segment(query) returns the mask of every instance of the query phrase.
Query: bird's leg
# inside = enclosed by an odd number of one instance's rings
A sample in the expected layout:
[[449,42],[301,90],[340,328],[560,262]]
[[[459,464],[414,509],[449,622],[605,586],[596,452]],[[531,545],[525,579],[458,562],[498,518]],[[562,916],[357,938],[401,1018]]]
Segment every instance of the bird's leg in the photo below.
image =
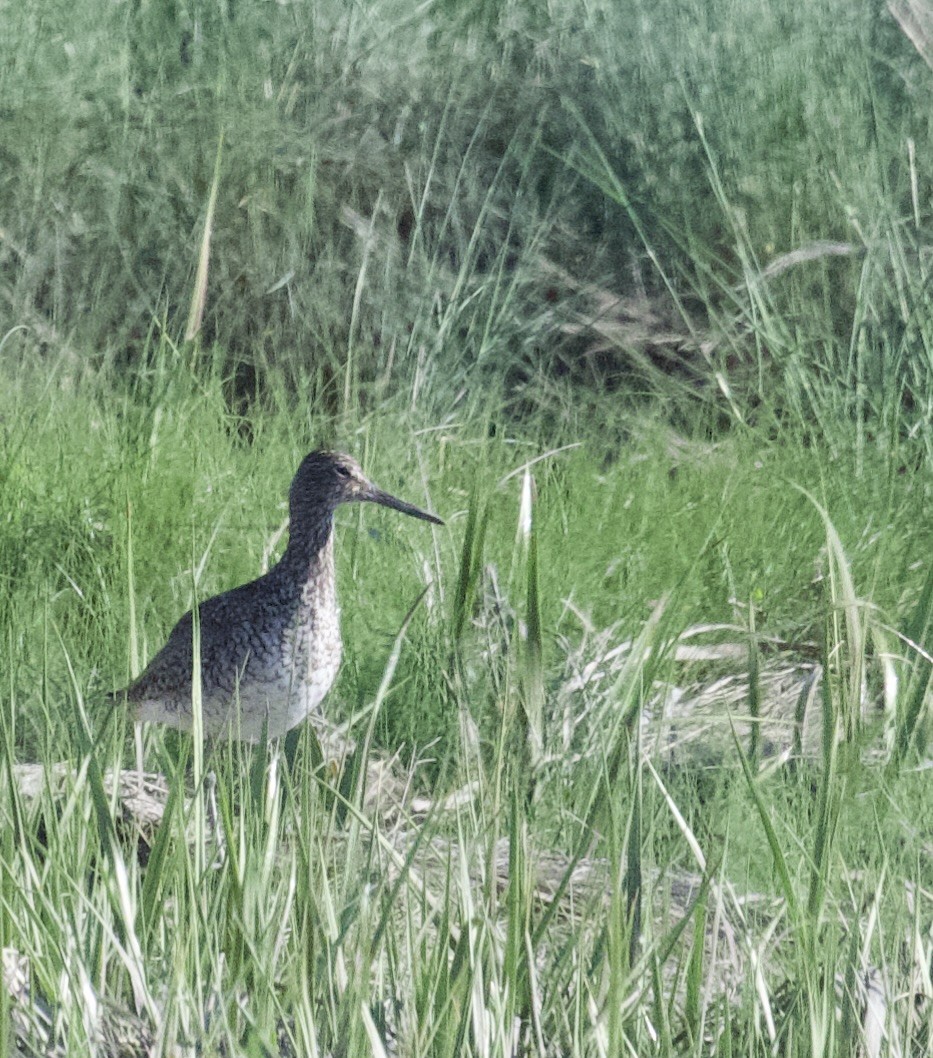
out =
[[143,783],[144,763],[143,729],[142,723],[138,721],[134,721],[134,739],[137,779],[138,786],[141,790]]
[[[209,767],[206,771],[204,777],[204,784],[206,797],[205,806],[206,820],[209,834],[213,837],[216,850],[214,864],[218,865],[223,862],[226,852],[226,842],[222,822],[218,811],[216,795],[217,779],[216,773],[213,767]],[[206,740],[207,749],[206,762],[210,762],[215,750],[215,740],[209,736]]]

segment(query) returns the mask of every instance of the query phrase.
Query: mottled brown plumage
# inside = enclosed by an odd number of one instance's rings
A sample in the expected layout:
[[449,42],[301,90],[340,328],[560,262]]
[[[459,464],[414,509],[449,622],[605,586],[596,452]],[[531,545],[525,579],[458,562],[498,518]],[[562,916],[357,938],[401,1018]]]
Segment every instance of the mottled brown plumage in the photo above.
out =
[[[368,481],[355,459],[339,453],[313,452],[304,459],[292,482],[289,498],[290,532],[288,545],[279,562],[263,577],[206,600],[198,606],[202,711],[204,734],[256,741],[266,728],[269,737],[280,735],[295,726],[317,708],[336,677],[342,655],[333,553],[333,513],[339,504],[349,502],[374,502],[438,525],[442,520],[384,492]],[[179,620],[161,651],[123,695],[136,706],[136,720],[161,722],[190,731],[192,724],[193,621],[191,611]]]

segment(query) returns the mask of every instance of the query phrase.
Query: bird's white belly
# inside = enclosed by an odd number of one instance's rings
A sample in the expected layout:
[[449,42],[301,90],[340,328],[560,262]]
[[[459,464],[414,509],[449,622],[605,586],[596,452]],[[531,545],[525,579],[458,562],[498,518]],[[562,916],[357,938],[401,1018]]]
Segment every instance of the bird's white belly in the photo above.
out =
[[291,669],[277,673],[275,678],[264,680],[254,678],[246,680],[233,694],[218,694],[203,702],[204,733],[210,737],[230,737],[253,742],[282,735],[316,711],[335,680],[340,664],[339,639],[336,648],[332,645],[322,656],[311,653],[307,656],[305,672],[296,671],[299,662]]

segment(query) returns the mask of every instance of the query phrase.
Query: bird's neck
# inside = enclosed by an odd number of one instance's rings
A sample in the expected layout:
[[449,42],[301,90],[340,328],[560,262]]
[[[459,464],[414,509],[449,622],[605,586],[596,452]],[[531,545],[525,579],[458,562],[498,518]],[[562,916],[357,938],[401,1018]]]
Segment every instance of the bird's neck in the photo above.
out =
[[293,517],[288,544],[278,564],[281,573],[287,576],[297,584],[322,576],[332,575],[334,567],[333,548],[333,517],[330,515],[325,518],[316,520],[309,526],[305,523],[296,526]]

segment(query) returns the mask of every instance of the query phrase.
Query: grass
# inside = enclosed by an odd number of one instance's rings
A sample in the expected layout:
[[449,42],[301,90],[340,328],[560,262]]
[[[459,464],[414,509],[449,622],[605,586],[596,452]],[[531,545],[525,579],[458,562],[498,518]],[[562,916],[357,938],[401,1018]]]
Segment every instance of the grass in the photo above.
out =
[[[494,389],[512,410],[538,409],[560,421],[588,413],[592,384],[637,397],[648,391],[691,420],[702,395],[709,416],[772,418],[834,445],[835,407],[893,428],[905,390],[923,422],[930,376],[923,270],[930,81],[928,70],[888,14],[836,1],[804,16],[790,3],[761,12],[727,0],[714,7],[668,2],[646,9],[572,4],[546,18],[518,0],[473,12],[441,4],[429,20],[396,0],[372,0],[359,10],[323,3],[300,15],[288,5],[162,9],[159,4],[60,12],[38,3],[17,4],[4,38],[5,153],[1,187],[10,208],[0,249],[3,308],[31,345],[137,368],[155,330],[176,341],[195,320],[204,344],[221,346],[231,405],[247,411],[284,377],[319,406],[351,414],[402,391],[428,420],[490,413],[475,396]],[[843,256],[818,253],[760,282],[764,266],[827,240],[849,247]],[[205,247],[211,250],[210,269],[197,271]],[[609,347],[597,339],[614,322]]]
[[[904,937],[928,951],[927,780],[913,762],[928,716],[908,720],[905,697],[883,693],[885,664],[907,689],[929,675],[928,663],[898,635],[930,620],[922,573],[929,542],[923,482],[844,460],[742,434],[670,448],[670,431],[646,423],[641,439],[607,464],[592,441],[550,453],[531,437],[478,434],[470,429],[414,430],[388,409],[323,438],[283,409],[269,411],[249,444],[238,438],[219,377],[183,370],[165,345],[151,359],[164,384],[116,402],[107,376],[51,387],[27,370],[5,396],[7,421],[28,430],[29,444],[8,448],[3,568],[32,570],[7,582],[3,632],[10,659],[4,714],[6,825],[3,855],[4,943],[30,958],[33,992],[51,999],[70,1047],[92,1047],[96,1020],[78,998],[88,990],[137,1012],[169,1040],[198,1040],[206,1053],[382,1053],[390,1026],[405,1053],[605,1053],[626,1047],[669,1053],[720,1051],[725,1041],[762,1053],[803,1033],[859,1039],[861,1014],[836,1025],[836,977],[854,990],[870,965],[883,983],[888,1030],[906,1040],[929,1030],[905,1000],[921,965],[900,953]],[[100,697],[149,656],[190,601],[256,575],[281,542],[284,491],[301,452],[325,438],[358,450],[377,481],[448,518],[440,532],[361,508],[342,511],[336,531],[348,658],[327,708],[335,720],[371,706],[350,778],[388,750],[402,752],[396,769],[433,808],[413,818],[325,770],[305,735],[290,768],[276,748],[223,747],[212,761],[226,849],[193,840],[207,825],[188,739],[147,732],[146,763],[167,775],[170,801],[145,866],[135,859],[133,832],[114,831],[103,771],[132,765],[127,726]],[[750,663],[677,659],[679,637],[699,622],[723,628],[699,641],[811,643],[827,674],[813,709],[818,755],[780,764],[794,704],[755,750],[740,703],[668,724],[658,706]],[[24,798],[12,782],[21,761],[73,761],[82,769]],[[470,782],[474,796],[445,811],[442,798]],[[759,991],[735,990],[757,964]],[[753,893],[760,909],[743,908],[731,894]],[[898,766],[892,750],[903,738],[912,748]]]
[[[930,862],[932,361],[926,277],[932,73],[886,12],[742,3],[625,5],[411,4],[373,0],[363,5],[16,5],[0,42],[4,131],[0,185],[8,210],[0,236],[0,942],[5,952],[0,1041],[36,1052],[347,1055],[912,1054],[930,1049],[931,866]],[[257,576],[282,549],[287,485],[303,453],[320,444],[351,450],[380,485],[446,518],[440,530],[364,506],[340,510],[336,530],[346,660],[325,705],[329,720],[348,724],[344,767],[304,729],[281,745],[215,747],[152,728],[139,741],[103,696],[141,669],[191,602]],[[162,823],[141,835],[125,789],[140,756],[155,785]]]

